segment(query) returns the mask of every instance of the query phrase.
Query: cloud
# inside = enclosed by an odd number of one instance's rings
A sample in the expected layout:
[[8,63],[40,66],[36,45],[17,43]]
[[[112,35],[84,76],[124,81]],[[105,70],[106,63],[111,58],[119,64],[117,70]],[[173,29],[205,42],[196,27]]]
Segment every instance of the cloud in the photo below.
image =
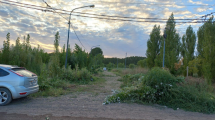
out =
[[[150,33],[152,29],[155,24],[161,26],[161,30],[162,32],[166,24],[167,23],[153,22],[126,22],[114,20],[106,20],[91,18],[87,18],[81,17],[73,16],[71,21],[78,36],[88,52],[89,52],[91,47],[99,44],[104,51],[104,55],[108,56],[121,57],[125,57],[125,52],[128,52],[128,56],[130,55],[145,56],[145,52],[147,48],[146,44]],[[181,5],[189,3],[196,4],[206,4],[201,1],[195,1],[190,0],[186,2],[179,0],[146,0],[142,1],[136,0],[109,0],[106,2],[102,2],[100,1],[94,2],[90,0],[47,0],[48,4],[56,8],[67,10],[71,10],[78,7],[86,5],[95,4],[96,8],[87,8],[74,10],[77,12],[90,13],[104,15],[132,17],[168,19],[173,11],[175,18],[192,18],[202,16],[199,14],[194,14],[195,10],[199,11],[205,7],[193,8]],[[54,35],[58,30],[60,34],[60,44],[61,48],[64,44],[66,44],[68,32],[68,21],[69,15],[61,15],[66,18],[66,20],[56,13],[45,12],[24,8],[12,6],[5,5],[1,5],[0,12],[0,31],[5,34],[0,34],[0,38],[5,38],[6,33],[11,31],[12,41],[18,37],[22,37],[25,35],[30,34],[31,38],[32,46],[37,47],[37,44],[41,44],[40,46],[48,52],[52,52],[53,50]],[[71,44],[71,48],[74,48],[75,43],[82,47],[80,43],[71,28],[70,35],[69,44]],[[19,0],[19,2],[27,3],[37,5],[41,5],[46,8],[46,4],[40,0]],[[189,24],[177,24],[177,31],[183,34]],[[194,28],[198,28],[199,24],[195,24],[191,24]],[[142,4],[130,4],[132,3],[144,3]],[[106,3],[108,2],[119,2],[117,3]],[[169,4],[168,6],[164,4]],[[0,48],[2,45],[0,43]]]
[[8,12],[4,10],[0,10],[0,16],[3,17],[8,17],[9,16]]
[[195,4],[203,4],[203,3],[199,1],[195,2],[191,0],[189,0],[190,3]]

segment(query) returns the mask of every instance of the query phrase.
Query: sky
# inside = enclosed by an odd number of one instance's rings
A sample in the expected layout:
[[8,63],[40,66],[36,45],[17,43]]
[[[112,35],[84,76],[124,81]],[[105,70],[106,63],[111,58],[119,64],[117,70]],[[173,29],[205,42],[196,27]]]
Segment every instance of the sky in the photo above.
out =
[[[147,44],[148,39],[154,25],[160,25],[162,35],[166,24],[165,22],[137,22],[127,21],[109,20],[76,16],[75,15],[81,15],[76,12],[88,13],[102,15],[142,18],[151,18],[168,19],[172,12],[174,15],[175,19],[192,19],[200,18],[201,16],[215,12],[215,0],[140,0],[45,0],[52,8],[61,9],[69,11],[76,8],[95,4],[94,8],[85,7],[87,8],[76,9],[71,17],[71,22],[80,40],[78,40],[72,28],[69,34],[70,37],[69,42],[71,49],[74,49],[74,45],[77,44],[88,52],[90,52],[91,48],[98,46],[102,49],[105,57],[113,57],[124,58],[127,52],[127,57],[132,56],[146,56]],[[60,37],[60,49],[62,49],[63,45],[67,43],[68,31],[68,26],[69,14],[60,14],[48,12],[4,4],[1,1],[7,2],[8,0],[0,0],[0,49],[3,47],[3,41],[6,40],[6,34],[9,32],[11,36],[11,44],[15,44],[15,40],[20,37],[22,42],[25,35],[30,34],[31,38],[30,37],[31,47],[37,47],[38,43],[41,48],[50,53],[54,51],[54,41],[56,32],[59,31]],[[196,34],[198,29],[203,23],[177,23],[177,20],[176,21],[176,29],[180,36],[186,33],[186,28],[191,24]],[[10,0],[11,1],[18,2],[40,6],[47,7],[43,0]]]

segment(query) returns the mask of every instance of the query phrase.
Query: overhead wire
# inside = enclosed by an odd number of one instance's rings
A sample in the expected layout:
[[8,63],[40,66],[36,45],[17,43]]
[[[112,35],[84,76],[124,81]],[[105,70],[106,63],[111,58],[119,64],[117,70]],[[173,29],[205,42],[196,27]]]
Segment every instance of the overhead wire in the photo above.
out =
[[[60,5],[58,0],[56,0],[57,3],[60,6],[61,9],[63,9],[63,7],[61,6],[61,4]],[[78,34],[83,37],[79,31],[80,34]],[[74,30],[74,27],[72,26],[74,31],[77,32]],[[90,46],[88,42],[86,42]],[[54,8],[53,8],[54,9]],[[71,24],[72,25],[72,24]],[[76,34],[76,33],[75,34]],[[77,36],[77,35],[76,35]]]
[[[80,43],[81,43],[82,47],[84,47],[85,50],[87,50],[82,43],[77,34],[72,24],[71,25],[71,26],[76,36]],[[43,0],[43,1],[48,7],[52,9],[52,8],[48,3]],[[64,19],[68,21],[66,18],[59,14],[60,16],[64,18]],[[53,10],[56,12],[54,9]]]
[[[99,19],[112,20],[121,21],[136,22],[143,22],[141,23],[145,22],[158,23],[166,23],[166,21],[151,21],[153,20],[145,21],[136,20],[128,19],[111,18],[105,17],[107,18],[102,17],[98,17],[90,16],[82,15],[72,14],[72,16],[76,16],[88,18],[94,18]],[[0,1],[0,2],[5,4],[14,5],[16,6],[28,8],[42,11],[47,12],[51,12],[59,14],[65,14],[69,15],[69,13],[58,12],[50,9],[46,10],[48,9],[36,8],[35,8],[27,6],[19,5],[11,3],[4,2]],[[187,22],[179,22],[181,21],[175,23],[204,23],[204,21]]]
[[[141,4],[145,5],[149,5],[162,6],[171,6],[176,4],[165,4],[152,2],[148,2],[142,3],[144,2],[115,2],[101,1],[93,1],[89,0],[89,1],[86,2],[94,2],[101,3],[116,4],[137,4],[141,5]],[[203,4],[205,5],[201,4],[196,5],[190,4],[177,4],[177,6],[210,6],[205,4]],[[86,0],[82,0],[82,2],[84,1]]]
[[[123,18],[136,19],[145,19],[160,20],[167,20],[169,19],[154,18],[147,18],[133,17],[127,17],[117,16],[103,15],[91,13],[87,13],[77,12],[72,12],[75,13],[89,15],[93,15],[99,17],[97,16],[102,17],[108,17],[112,18],[112,17],[116,18],[120,18],[125,19]],[[48,12],[50,8],[39,6],[28,4],[17,2],[9,0],[5,0],[3,1],[8,1],[14,3],[27,5],[35,7],[39,8],[37,7],[47,9]],[[56,10],[54,11],[69,12],[70,14],[71,11],[61,9],[57,9],[52,7],[51,9]],[[203,19],[174,19],[177,20],[205,20]]]

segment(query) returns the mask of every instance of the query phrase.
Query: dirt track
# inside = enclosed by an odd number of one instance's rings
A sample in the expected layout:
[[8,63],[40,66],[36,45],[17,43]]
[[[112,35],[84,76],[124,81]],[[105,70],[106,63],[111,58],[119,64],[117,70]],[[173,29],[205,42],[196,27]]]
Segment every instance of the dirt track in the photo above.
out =
[[135,119],[148,120],[198,120],[215,120],[215,115],[209,115],[200,113],[188,112],[181,110],[175,110],[161,106],[155,105],[156,106],[151,106],[135,104],[117,103],[118,104],[102,105],[102,104],[106,96],[111,94],[111,90],[119,88],[120,84],[116,79],[120,78],[109,72],[104,72],[105,76],[106,82],[103,86],[92,88],[99,92],[97,93],[89,92],[75,93],[59,97],[37,98],[24,98],[15,100],[10,104],[8,106],[4,106],[0,107],[0,120],[29,120],[29,119],[33,120],[44,119],[49,118],[49,120],[71,120],[69,119],[76,120],[106,120],[121,119],[126,120],[131,119],[131,120]]

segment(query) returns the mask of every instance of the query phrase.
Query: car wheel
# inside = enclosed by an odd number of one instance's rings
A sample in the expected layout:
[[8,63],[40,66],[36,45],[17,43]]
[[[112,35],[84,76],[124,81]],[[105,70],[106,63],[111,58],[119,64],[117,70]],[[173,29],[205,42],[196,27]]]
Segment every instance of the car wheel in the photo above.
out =
[[0,106],[2,106],[6,105],[10,103],[12,99],[11,94],[9,90],[5,88],[0,88]]

